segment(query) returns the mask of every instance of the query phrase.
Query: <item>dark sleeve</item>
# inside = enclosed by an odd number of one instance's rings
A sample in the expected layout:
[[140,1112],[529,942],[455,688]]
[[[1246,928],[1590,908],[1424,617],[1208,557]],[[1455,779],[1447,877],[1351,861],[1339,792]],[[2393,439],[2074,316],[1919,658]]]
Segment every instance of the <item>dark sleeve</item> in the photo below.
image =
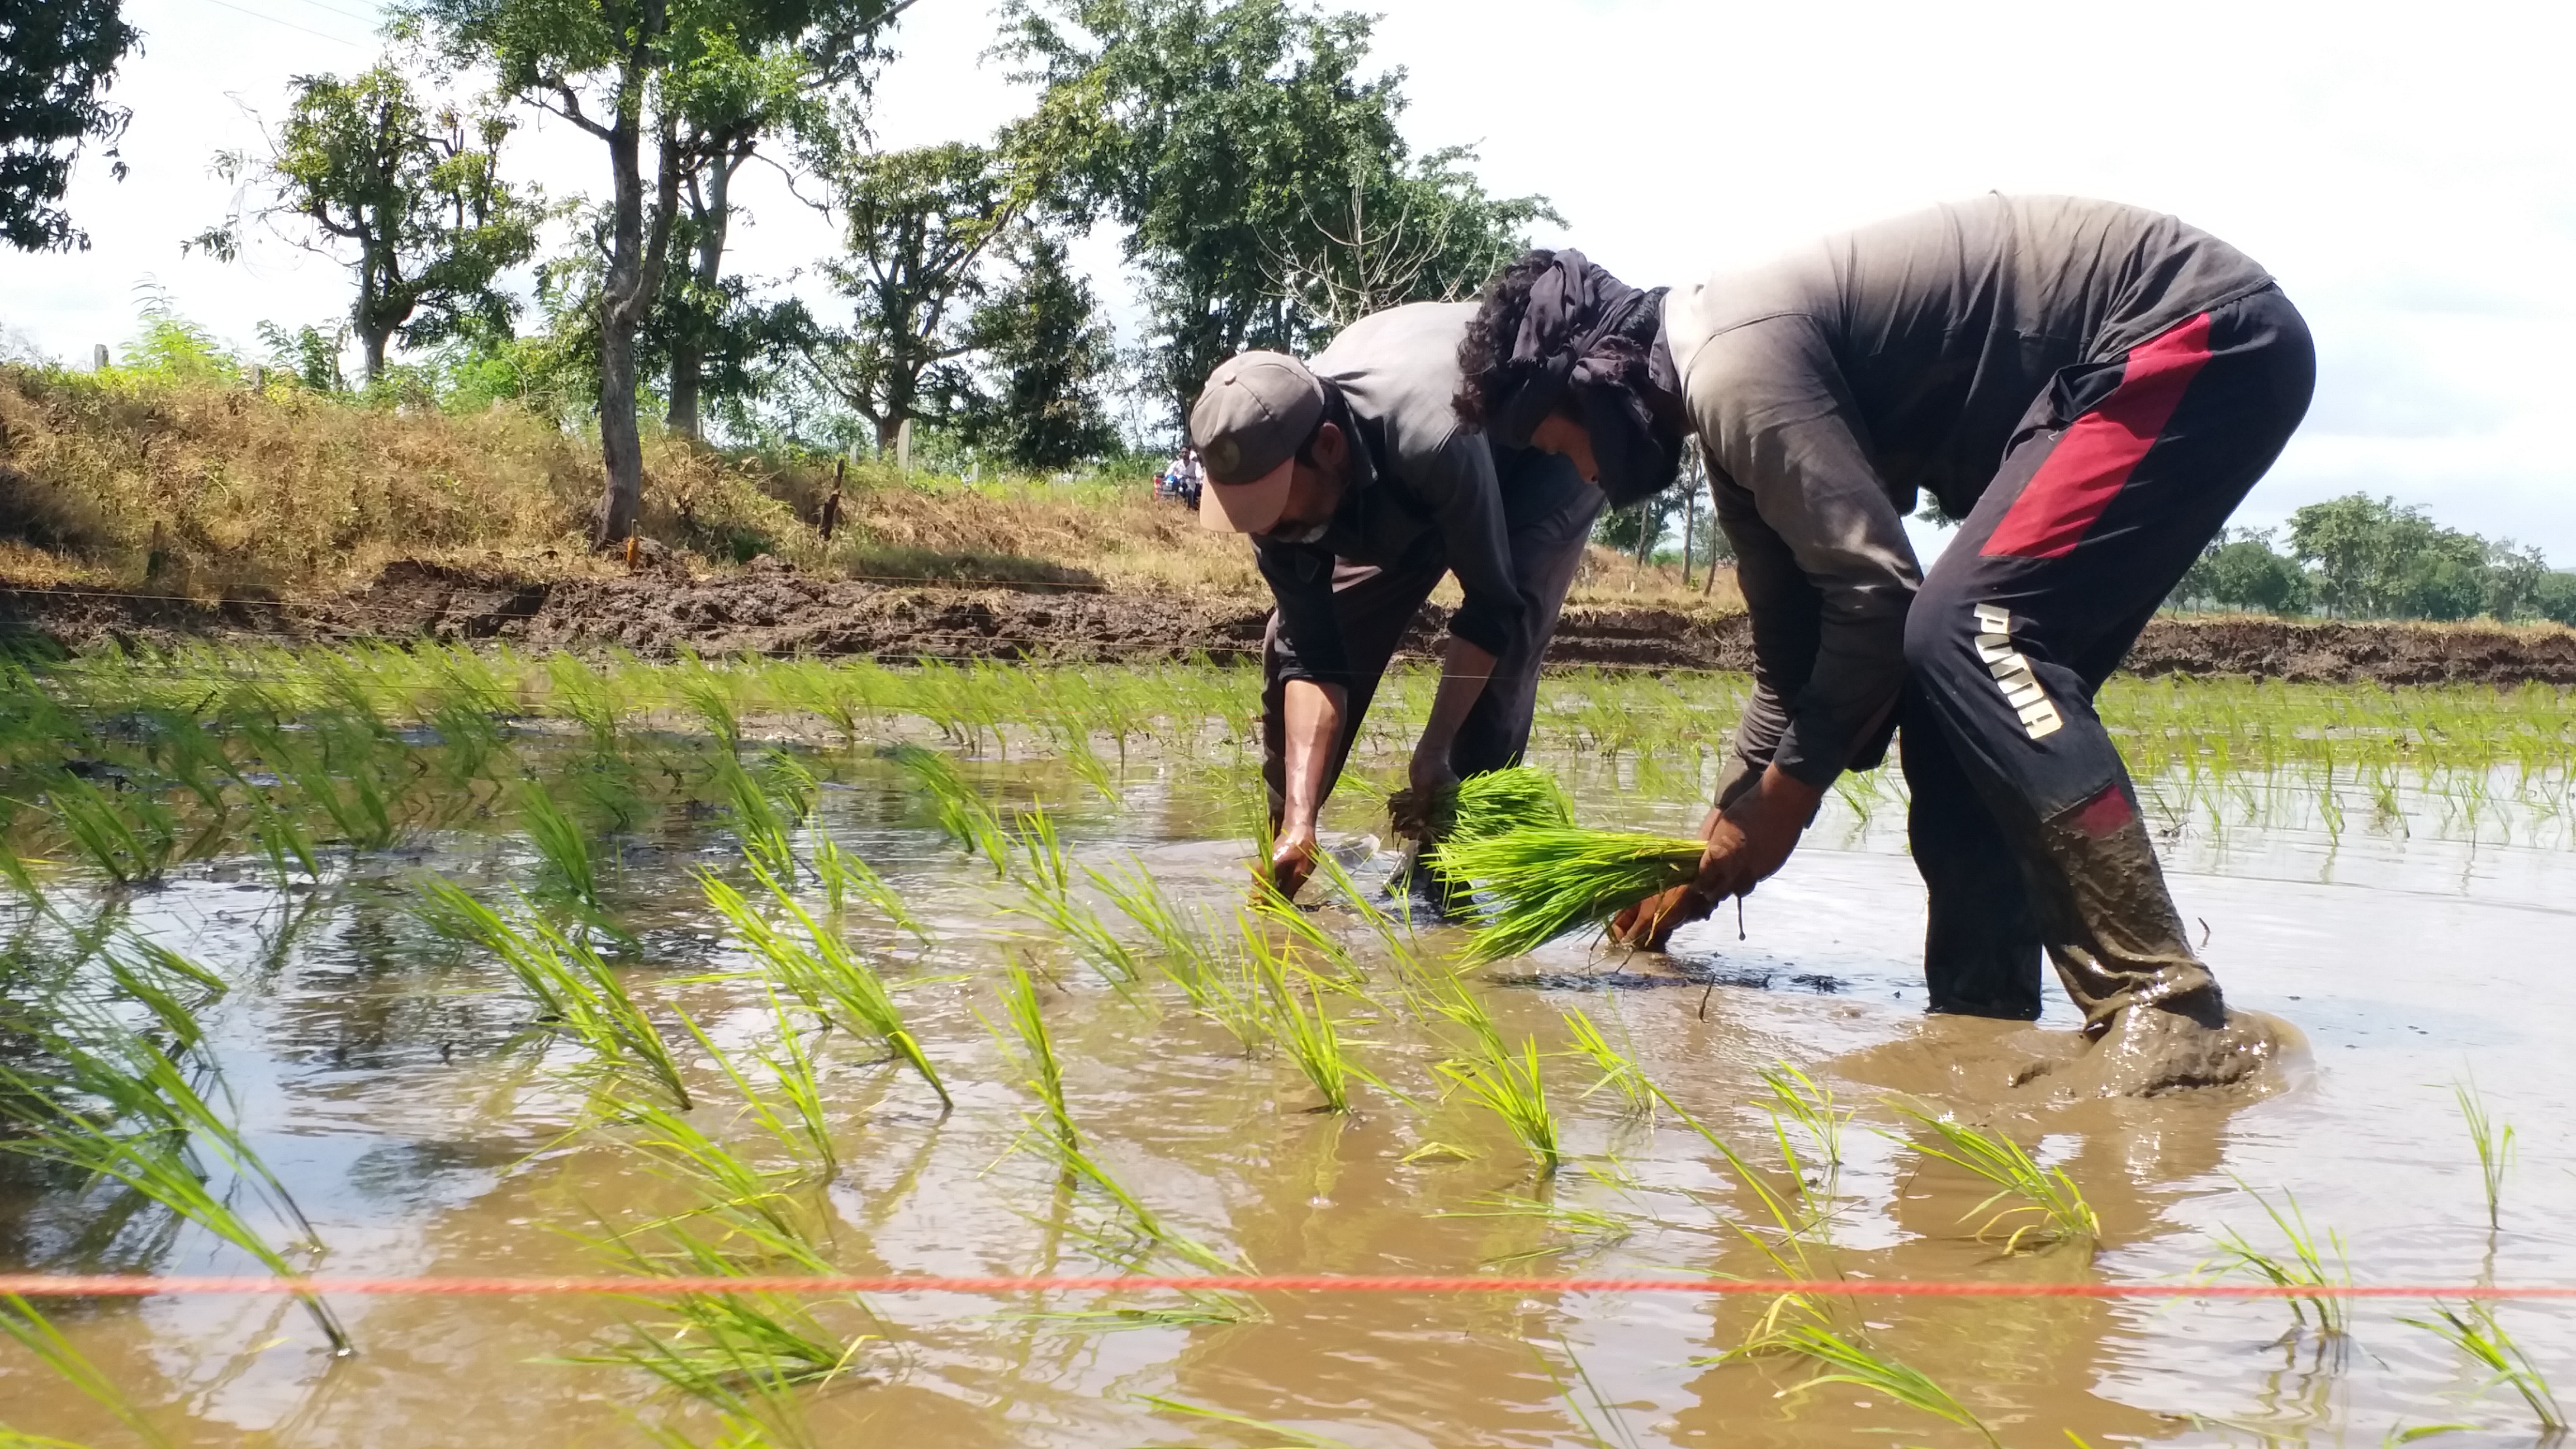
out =
[[1333,597],[1334,558],[1330,551],[1307,545],[1254,540],[1257,567],[1272,589],[1280,621],[1277,643],[1281,680],[1301,679],[1348,688],[1351,682],[1348,659]]
[[[1757,657],[1768,654],[1773,706],[1785,715],[1771,746],[1771,762],[1810,786],[1825,787],[1860,753],[1902,689],[1904,619],[1921,577],[1900,516],[1875,470],[1853,401],[1816,323],[1803,315],[1768,318],[1714,338],[1691,362],[1687,401],[1716,471],[1734,481],[1734,495],[1719,489],[1719,517],[1739,549],[1739,578],[1754,619]],[[1765,706],[1758,682],[1754,708]]]
[[1751,494],[1719,469],[1711,467],[1711,490],[1716,521],[1735,552],[1736,582],[1749,610],[1754,656],[1753,689],[1744,706],[1734,742],[1734,756],[1722,780],[1718,804],[1725,805],[1741,788],[1744,774],[1758,776],[1774,759],[1791,720],[1788,702],[1803,692],[1815,665],[1821,621],[1821,596],[1799,568],[1791,549],[1759,515]]
[[1499,657],[1507,651],[1525,608],[1511,567],[1504,507],[1491,443],[1480,433],[1453,428],[1429,454],[1400,460],[1407,488],[1432,510],[1444,548],[1445,561],[1460,585],[1464,599],[1450,620],[1450,633]]

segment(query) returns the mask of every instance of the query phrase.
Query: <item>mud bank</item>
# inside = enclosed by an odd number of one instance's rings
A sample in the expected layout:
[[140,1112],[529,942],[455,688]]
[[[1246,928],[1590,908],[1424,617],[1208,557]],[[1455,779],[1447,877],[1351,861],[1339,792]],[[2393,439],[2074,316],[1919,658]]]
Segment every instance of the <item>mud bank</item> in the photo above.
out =
[[[522,578],[416,563],[394,563],[365,588],[313,599],[194,601],[148,595],[45,588],[0,588],[0,634],[72,648],[201,640],[493,639],[533,648],[626,648],[645,656],[741,653],[1145,661],[1191,657],[1246,658],[1258,652],[1267,609],[1243,597],[894,586],[815,577],[761,560],[745,573],[692,577],[674,568],[613,577]],[[2241,675],[2305,682],[2576,684],[2576,632],[2552,629],[2231,619],[2154,621],[2125,665],[2132,674]],[[1742,670],[1751,665],[1750,632],[1743,615],[1693,618],[1664,608],[1569,607],[1550,655],[1551,664]],[[1407,636],[1406,653],[1428,658],[1445,614],[1428,606]]]

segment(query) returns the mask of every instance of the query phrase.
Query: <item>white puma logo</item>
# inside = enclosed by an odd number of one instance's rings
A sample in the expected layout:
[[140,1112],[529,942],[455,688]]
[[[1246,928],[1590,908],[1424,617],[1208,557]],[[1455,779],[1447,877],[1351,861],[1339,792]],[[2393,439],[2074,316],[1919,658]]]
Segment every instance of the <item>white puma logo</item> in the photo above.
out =
[[2010,639],[2011,617],[2006,610],[1981,603],[1974,607],[1979,630],[1974,643],[1980,659],[1986,664],[2010,706],[2014,708],[2031,739],[2038,740],[2062,728],[2062,719],[2030,668],[2027,660],[2013,647]]

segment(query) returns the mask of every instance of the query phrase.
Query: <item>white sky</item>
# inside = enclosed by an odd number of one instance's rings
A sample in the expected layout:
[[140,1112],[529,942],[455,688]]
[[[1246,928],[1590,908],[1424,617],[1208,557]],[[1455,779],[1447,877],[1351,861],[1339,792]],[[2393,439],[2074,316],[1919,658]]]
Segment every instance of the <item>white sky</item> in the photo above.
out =
[[[2564,442],[2576,385],[2576,87],[2565,74],[2576,11],[2562,4],[2468,0],[2432,8],[2173,0],[2149,6],[1955,0],[1811,5],[1772,0],[1383,0],[1376,61],[1409,72],[1407,134],[1418,147],[1475,142],[1492,190],[1546,193],[1571,223],[1562,237],[1638,285],[1677,281],[1814,234],[1981,190],[2074,192],[2157,206],[2229,239],[2269,266],[2309,317],[2321,348],[2321,384],[2309,422],[2237,520],[2271,526],[2300,504],[2360,488],[2429,507],[2445,523],[2543,545],[2558,564],[2576,564],[2576,463]],[[64,257],[0,252],[0,323],[67,361],[133,334],[135,284],[153,277],[185,313],[244,343],[258,320],[324,321],[347,305],[345,273],[273,241],[234,267],[180,256],[177,241],[221,217],[228,197],[205,167],[214,149],[256,143],[244,106],[277,114],[291,75],[361,69],[375,57],[371,0],[127,0],[147,50],[123,71],[114,96],[135,110],[123,185],[84,162],[71,202],[96,248]],[[976,58],[992,34],[985,0],[919,0],[880,90],[878,133],[887,146],[982,136],[1024,101]],[[831,227],[786,194],[770,173],[752,182],[735,257],[751,275],[784,276],[832,248]],[[606,189],[599,147],[561,125],[531,127],[506,164],[559,194]],[[1113,238],[1103,234],[1076,252],[1124,306]]]

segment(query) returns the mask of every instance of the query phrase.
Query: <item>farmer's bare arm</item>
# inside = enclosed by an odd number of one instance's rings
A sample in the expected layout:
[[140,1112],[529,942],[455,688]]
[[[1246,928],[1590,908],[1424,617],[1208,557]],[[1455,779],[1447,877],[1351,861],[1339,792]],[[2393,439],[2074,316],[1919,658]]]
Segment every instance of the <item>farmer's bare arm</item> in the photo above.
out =
[[1334,744],[1340,733],[1348,698],[1344,688],[1294,678],[1285,684],[1283,705],[1284,747],[1283,815],[1271,862],[1272,882],[1283,895],[1293,898],[1313,868],[1317,825]]
[[1747,893],[1784,864],[1819,805],[1823,792],[1774,765],[1765,770],[1756,786],[1722,809],[1713,809],[1703,822],[1701,836],[1707,843],[1696,879],[1633,906],[1613,920],[1612,938],[1648,949],[1662,949],[1676,926],[1708,915],[1722,900]]

